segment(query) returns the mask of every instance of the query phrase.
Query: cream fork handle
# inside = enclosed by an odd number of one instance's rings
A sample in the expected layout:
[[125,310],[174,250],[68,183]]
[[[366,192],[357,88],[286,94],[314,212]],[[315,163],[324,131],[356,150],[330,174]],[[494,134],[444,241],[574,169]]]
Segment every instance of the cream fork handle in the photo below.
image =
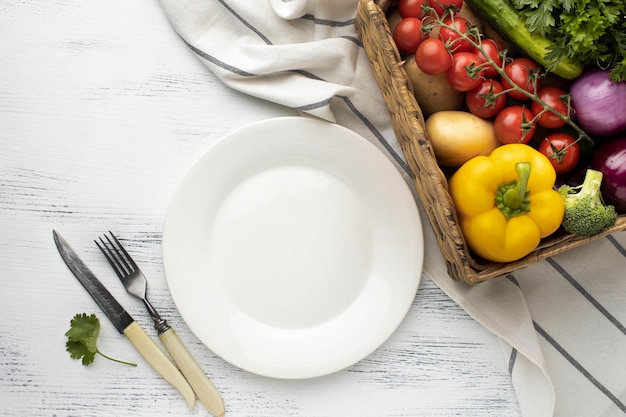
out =
[[178,390],[185,399],[190,410],[194,408],[196,397],[190,383],[183,376],[176,367],[156,344],[134,320],[131,324],[124,329],[124,333],[139,352],[154,369],[165,379]]
[[224,403],[219,393],[193,358],[177,335],[171,327],[158,335],[182,373],[185,377],[198,397],[200,401],[209,412],[217,417],[222,417],[225,412]]

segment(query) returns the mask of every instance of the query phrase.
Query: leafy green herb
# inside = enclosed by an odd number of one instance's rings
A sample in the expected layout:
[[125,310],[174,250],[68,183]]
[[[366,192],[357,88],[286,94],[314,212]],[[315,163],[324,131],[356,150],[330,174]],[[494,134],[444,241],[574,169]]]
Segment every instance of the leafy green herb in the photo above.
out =
[[97,347],[97,341],[100,329],[100,323],[98,317],[94,314],[88,315],[84,313],[80,314],[76,314],[71,321],[71,327],[65,334],[68,338],[66,345],[66,349],[70,354],[73,359],[82,359],[82,365],[87,366],[93,362],[97,353],[110,360],[121,363],[136,366],[136,364],[115,359],[108,356],[99,351]]
[[594,64],[604,68],[610,68],[612,81],[626,81],[626,2],[622,0],[510,0],[512,5],[524,15],[528,28],[531,33],[537,32],[552,40],[555,44],[546,55],[546,59],[553,62],[565,57],[576,60],[584,65]]

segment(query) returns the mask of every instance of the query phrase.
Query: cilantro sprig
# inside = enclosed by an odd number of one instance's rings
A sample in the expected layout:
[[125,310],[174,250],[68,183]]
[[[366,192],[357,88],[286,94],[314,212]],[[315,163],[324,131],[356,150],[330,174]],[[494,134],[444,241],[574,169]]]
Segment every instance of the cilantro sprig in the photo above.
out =
[[512,5],[524,16],[530,33],[540,33],[554,42],[554,46],[546,53],[546,59],[555,63],[563,56],[575,60],[585,65],[593,64],[604,68],[610,68],[612,81],[626,81],[626,2],[618,0],[510,0]]
[[100,323],[98,317],[94,314],[89,315],[84,313],[80,314],[76,314],[70,323],[71,327],[65,334],[68,339],[66,343],[66,349],[70,354],[73,359],[82,359],[82,365],[87,366],[94,362],[96,353],[112,361],[133,366],[137,366],[135,363],[127,362],[110,357],[104,354],[98,349],[97,344],[100,328]]

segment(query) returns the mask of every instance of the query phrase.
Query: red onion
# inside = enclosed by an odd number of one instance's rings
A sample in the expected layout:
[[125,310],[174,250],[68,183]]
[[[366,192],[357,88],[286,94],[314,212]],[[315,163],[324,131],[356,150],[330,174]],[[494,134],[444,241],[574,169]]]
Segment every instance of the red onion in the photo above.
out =
[[603,178],[601,186],[601,192],[605,203],[613,205],[619,213],[626,213],[626,137],[609,140],[604,143],[595,151],[590,163],[590,167],[603,173]]
[[600,136],[612,136],[626,130],[626,82],[612,82],[609,77],[609,70],[591,70],[579,77],[572,85],[570,90],[572,106],[574,110],[574,115],[582,129],[590,134]]

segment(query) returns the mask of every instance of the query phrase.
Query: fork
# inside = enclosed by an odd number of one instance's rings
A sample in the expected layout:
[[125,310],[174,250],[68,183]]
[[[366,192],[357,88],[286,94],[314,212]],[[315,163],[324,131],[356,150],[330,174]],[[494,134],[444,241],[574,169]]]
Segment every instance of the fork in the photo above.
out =
[[146,307],[161,340],[200,400],[207,410],[217,417],[223,416],[225,411],[223,401],[219,393],[190,354],[174,331],[160,315],[147,298],[147,279],[135,262],[114,234],[109,231],[110,238],[107,234],[94,241],[119,277],[128,293],[142,300]]

